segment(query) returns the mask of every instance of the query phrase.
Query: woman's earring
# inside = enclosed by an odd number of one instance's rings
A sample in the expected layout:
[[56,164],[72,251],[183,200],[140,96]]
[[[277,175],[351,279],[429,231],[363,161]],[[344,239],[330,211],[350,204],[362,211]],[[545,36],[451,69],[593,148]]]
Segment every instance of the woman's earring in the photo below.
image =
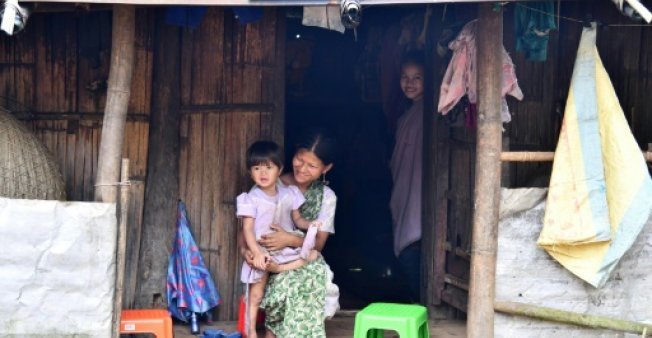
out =
[[322,173],[322,180],[321,180],[324,185],[328,185],[330,183],[326,180],[325,175],[325,173]]

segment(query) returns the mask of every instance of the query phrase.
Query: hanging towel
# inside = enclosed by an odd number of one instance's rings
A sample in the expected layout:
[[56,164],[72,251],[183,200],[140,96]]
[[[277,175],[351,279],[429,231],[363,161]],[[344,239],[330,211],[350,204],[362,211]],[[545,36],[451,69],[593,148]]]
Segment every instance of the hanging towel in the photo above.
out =
[[541,1],[537,2],[529,2],[524,5],[517,3],[514,12],[514,29],[516,40],[516,50],[524,52],[527,60],[544,62],[547,58],[547,47],[550,31],[556,29],[555,16],[555,6],[553,1]]
[[302,24],[305,26],[314,26],[336,31],[344,34],[346,28],[342,24],[339,6],[331,6],[307,6],[303,8],[303,15]]
[[184,202],[179,201],[177,219],[177,229],[172,252],[169,260],[168,273],[166,287],[167,291],[168,309],[173,316],[183,321],[187,321],[190,312],[203,313],[216,306],[220,303],[220,297],[209,272],[204,264],[202,256],[194,240],[190,231]]
[[[472,20],[463,27],[461,31],[455,39],[449,43],[449,47],[453,52],[453,56],[448,66],[442,81],[438,106],[438,112],[446,115],[460,100],[465,95],[467,94],[469,102],[473,104],[477,103],[477,98],[476,81],[477,75],[476,56],[477,52],[475,38],[476,38],[477,20]],[[508,94],[519,100],[523,100],[523,94],[520,88],[515,74],[514,65],[506,50],[501,45],[502,51],[503,65],[502,88],[501,93],[503,97],[501,111],[501,119],[504,124],[512,120],[508,108],[507,103],[504,97]]]
[[552,257],[573,273],[595,287],[603,286],[619,260],[633,243],[649,216],[652,208],[652,183],[642,154],[630,130],[607,73],[600,60],[595,43],[596,32],[595,24],[590,28],[584,28],[577,54],[558,144],[556,149],[543,226],[538,242]]

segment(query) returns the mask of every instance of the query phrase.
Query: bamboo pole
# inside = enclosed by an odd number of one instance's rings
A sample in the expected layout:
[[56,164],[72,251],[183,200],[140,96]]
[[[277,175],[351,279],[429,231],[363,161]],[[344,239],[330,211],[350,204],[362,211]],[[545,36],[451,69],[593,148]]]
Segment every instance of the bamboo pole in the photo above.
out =
[[[501,161],[506,162],[540,162],[553,161],[555,152],[501,152],[500,157]],[[652,162],[652,150],[648,150],[643,152],[644,159],[648,162]]]
[[514,315],[529,317],[541,320],[584,326],[599,329],[605,329],[629,332],[641,334],[645,332],[652,333],[652,324],[616,319],[604,316],[600,316],[578,313],[546,307],[538,306],[516,302],[496,301],[494,304],[494,309],[499,312]]
[[477,59],[478,75],[477,79],[478,97],[478,113],[477,146],[475,182],[470,284],[469,293],[469,308],[467,324],[467,336],[473,338],[494,336],[494,306],[497,235],[500,196],[501,168],[500,156],[502,148],[501,97],[502,67],[502,44],[503,32],[502,7],[486,3],[479,4],[479,15],[477,31]]
[[120,198],[118,206],[119,210],[118,234],[116,264],[116,272],[113,311],[113,338],[119,338],[119,334],[120,316],[123,302],[124,282],[126,259],[127,226],[130,189],[129,180],[129,159],[123,158],[122,163],[120,191]]
[[555,152],[502,152],[500,156],[501,161],[506,162],[538,162],[553,161]]
[[107,94],[97,168],[95,200],[105,202],[116,202],[118,189],[114,183],[118,181],[120,174],[120,162],[124,139],[124,135],[134,63],[135,9],[132,5],[115,5],[113,11],[111,60]]

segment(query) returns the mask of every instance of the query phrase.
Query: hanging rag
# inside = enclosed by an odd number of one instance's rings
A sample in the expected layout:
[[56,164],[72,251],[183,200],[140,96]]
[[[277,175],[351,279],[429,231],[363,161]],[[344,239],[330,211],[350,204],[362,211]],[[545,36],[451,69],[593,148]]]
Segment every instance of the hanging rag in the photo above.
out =
[[541,1],[537,2],[528,2],[527,6],[517,3],[514,12],[514,29],[516,41],[516,50],[524,52],[527,60],[544,62],[547,58],[547,48],[550,31],[556,29],[555,16],[555,8],[554,1]]
[[546,250],[550,255],[571,272],[595,287],[603,286],[619,260],[631,246],[647,220],[652,209],[652,182],[641,152],[630,130],[613,87],[600,59],[595,43],[596,29],[594,24],[589,28],[584,28],[577,54],[559,139],[555,154],[543,226],[537,244]]
[[343,33],[345,32],[345,28],[341,20],[340,6],[326,5],[328,6],[307,6],[303,8],[303,15],[302,24],[305,26],[310,26],[319,27]]
[[[449,48],[453,51],[453,55],[443,78],[440,90],[440,96],[438,106],[438,112],[446,115],[459,101],[466,94],[470,103],[473,104],[477,103],[477,92],[476,85],[477,74],[476,57],[477,53],[475,40],[477,25],[477,20],[473,20],[466,24],[455,39],[449,43]],[[508,94],[519,100],[523,100],[523,93],[518,85],[518,81],[515,74],[514,65],[506,50],[502,46],[503,65],[502,88],[501,92],[502,96],[501,119],[503,123],[511,122],[511,118],[505,97]]]
[[172,251],[169,262],[166,287],[167,291],[168,309],[173,316],[183,321],[188,321],[191,312],[203,313],[218,305],[220,301],[220,297],[209,272],[204,264],[202,256],[191,234],[187,217],[185,204],[179,200],[177,218],[177,229]]

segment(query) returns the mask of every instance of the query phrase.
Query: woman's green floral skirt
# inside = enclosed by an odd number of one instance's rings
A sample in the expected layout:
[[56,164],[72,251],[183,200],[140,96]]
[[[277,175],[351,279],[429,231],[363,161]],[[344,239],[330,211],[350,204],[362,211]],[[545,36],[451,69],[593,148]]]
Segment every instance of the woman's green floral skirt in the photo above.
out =
[[269,329],[279,338],[325,338],[324,312],[326,291],[326,264],[322,257],[300,268],[276,274],[271,274],[267,284],[261,308],[265,310],[265,326]]

